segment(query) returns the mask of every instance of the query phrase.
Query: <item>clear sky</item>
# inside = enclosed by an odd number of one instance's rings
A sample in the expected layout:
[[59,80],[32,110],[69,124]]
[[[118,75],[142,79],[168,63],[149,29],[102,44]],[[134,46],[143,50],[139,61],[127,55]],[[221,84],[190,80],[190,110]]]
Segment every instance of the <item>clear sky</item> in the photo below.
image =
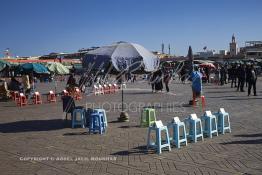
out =
[[190,44],[194,52],[201,51],[205,45],[209,49],[228,49],[232,34],[235,33],[236,39],[240,46],[247,40],[262,40],[262,0],[163,0],[0,0],[0,57],[3,56],[3,51],[9,47],[14,56],[31,56],[47,54],[51,52],[74,52],[81,48],[106,45],[119,41],[125,41],[137,43],[142,45],[149,50],[161,50],[161,42],[165,43],[166,53],[169,42],[171,46],[171,53],[178,55],[186,55]]

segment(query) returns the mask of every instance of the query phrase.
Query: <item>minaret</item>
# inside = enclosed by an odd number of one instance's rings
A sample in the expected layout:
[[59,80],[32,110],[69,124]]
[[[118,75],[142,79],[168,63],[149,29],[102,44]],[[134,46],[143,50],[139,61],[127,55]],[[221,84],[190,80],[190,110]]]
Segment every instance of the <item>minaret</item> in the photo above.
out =
[[164,54],[164,43],[161,44],[162,54]]
[[232,36],[232,40],[230,44],[230,56],[236,56],[238,52],[237,47],[237,45],[234,34]]
[[168,46],[168,51],[169,49],[168,53],[170,56],[170,43]]

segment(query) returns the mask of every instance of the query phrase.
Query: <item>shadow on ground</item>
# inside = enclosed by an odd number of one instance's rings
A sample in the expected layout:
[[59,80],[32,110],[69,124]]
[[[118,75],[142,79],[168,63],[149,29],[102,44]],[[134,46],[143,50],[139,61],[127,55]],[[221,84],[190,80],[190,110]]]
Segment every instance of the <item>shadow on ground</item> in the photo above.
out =
[[112,155],[126,156],[131,155],[138,155],[151,154],[155,154],[155,151],[153,150],[147,150],[147,146],[139,146],[137,147],[130,149],[132,150],[121,151],[111,154]]
[[243,140],[229,142],[223,143],[220,143],[224,145],[233,144],[262,144],[262,139],[257,139],[253,140]]
[[245,134],[237,135],[233,135],[236,137],[262,137],[262,133],[257,133],[259,134]]
[[4,123],[0,124],[0,132],[3,133],[13,133],[26,132],[45,131],[56,130],[63,129],[69,126],[68,123],[61,119],[56,119],[52,120],[36,120],[20,121],[8,123]]

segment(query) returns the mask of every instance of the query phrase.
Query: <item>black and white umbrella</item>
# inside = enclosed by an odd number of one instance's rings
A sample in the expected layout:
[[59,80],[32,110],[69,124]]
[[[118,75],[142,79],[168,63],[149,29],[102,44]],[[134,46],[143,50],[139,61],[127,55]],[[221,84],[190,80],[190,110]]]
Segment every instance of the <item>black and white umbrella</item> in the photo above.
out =
[[148,72],[152,72],[157,70],[160,62],[158,57],[151,52],[146,49],[142,46],[138,44],[132,43],[123,42],[119,42],[108,46],[104,46],[94,50],[88,52],[84,59],[83,60],[83,65],[84,67],[88,67],[88,65],[93,64],[95,69],[102,66],[100,65],[104,65],[105,69],[110,63],[113,66],[116,72],[143,72],[141,73]]

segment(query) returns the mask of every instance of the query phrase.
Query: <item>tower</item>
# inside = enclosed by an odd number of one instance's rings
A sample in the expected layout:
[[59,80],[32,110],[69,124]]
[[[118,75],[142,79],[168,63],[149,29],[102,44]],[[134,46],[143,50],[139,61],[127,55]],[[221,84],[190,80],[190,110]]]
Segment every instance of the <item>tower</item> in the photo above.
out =
[[230,44],[230,56],[236,56],[238,52],[237,49],[237,45],[234,34],[232,36],[232,40]]
[[164,54],[164,43],[161,44],[162,54]]
[[170,43],[168,46],[168,53],[170,56]]

